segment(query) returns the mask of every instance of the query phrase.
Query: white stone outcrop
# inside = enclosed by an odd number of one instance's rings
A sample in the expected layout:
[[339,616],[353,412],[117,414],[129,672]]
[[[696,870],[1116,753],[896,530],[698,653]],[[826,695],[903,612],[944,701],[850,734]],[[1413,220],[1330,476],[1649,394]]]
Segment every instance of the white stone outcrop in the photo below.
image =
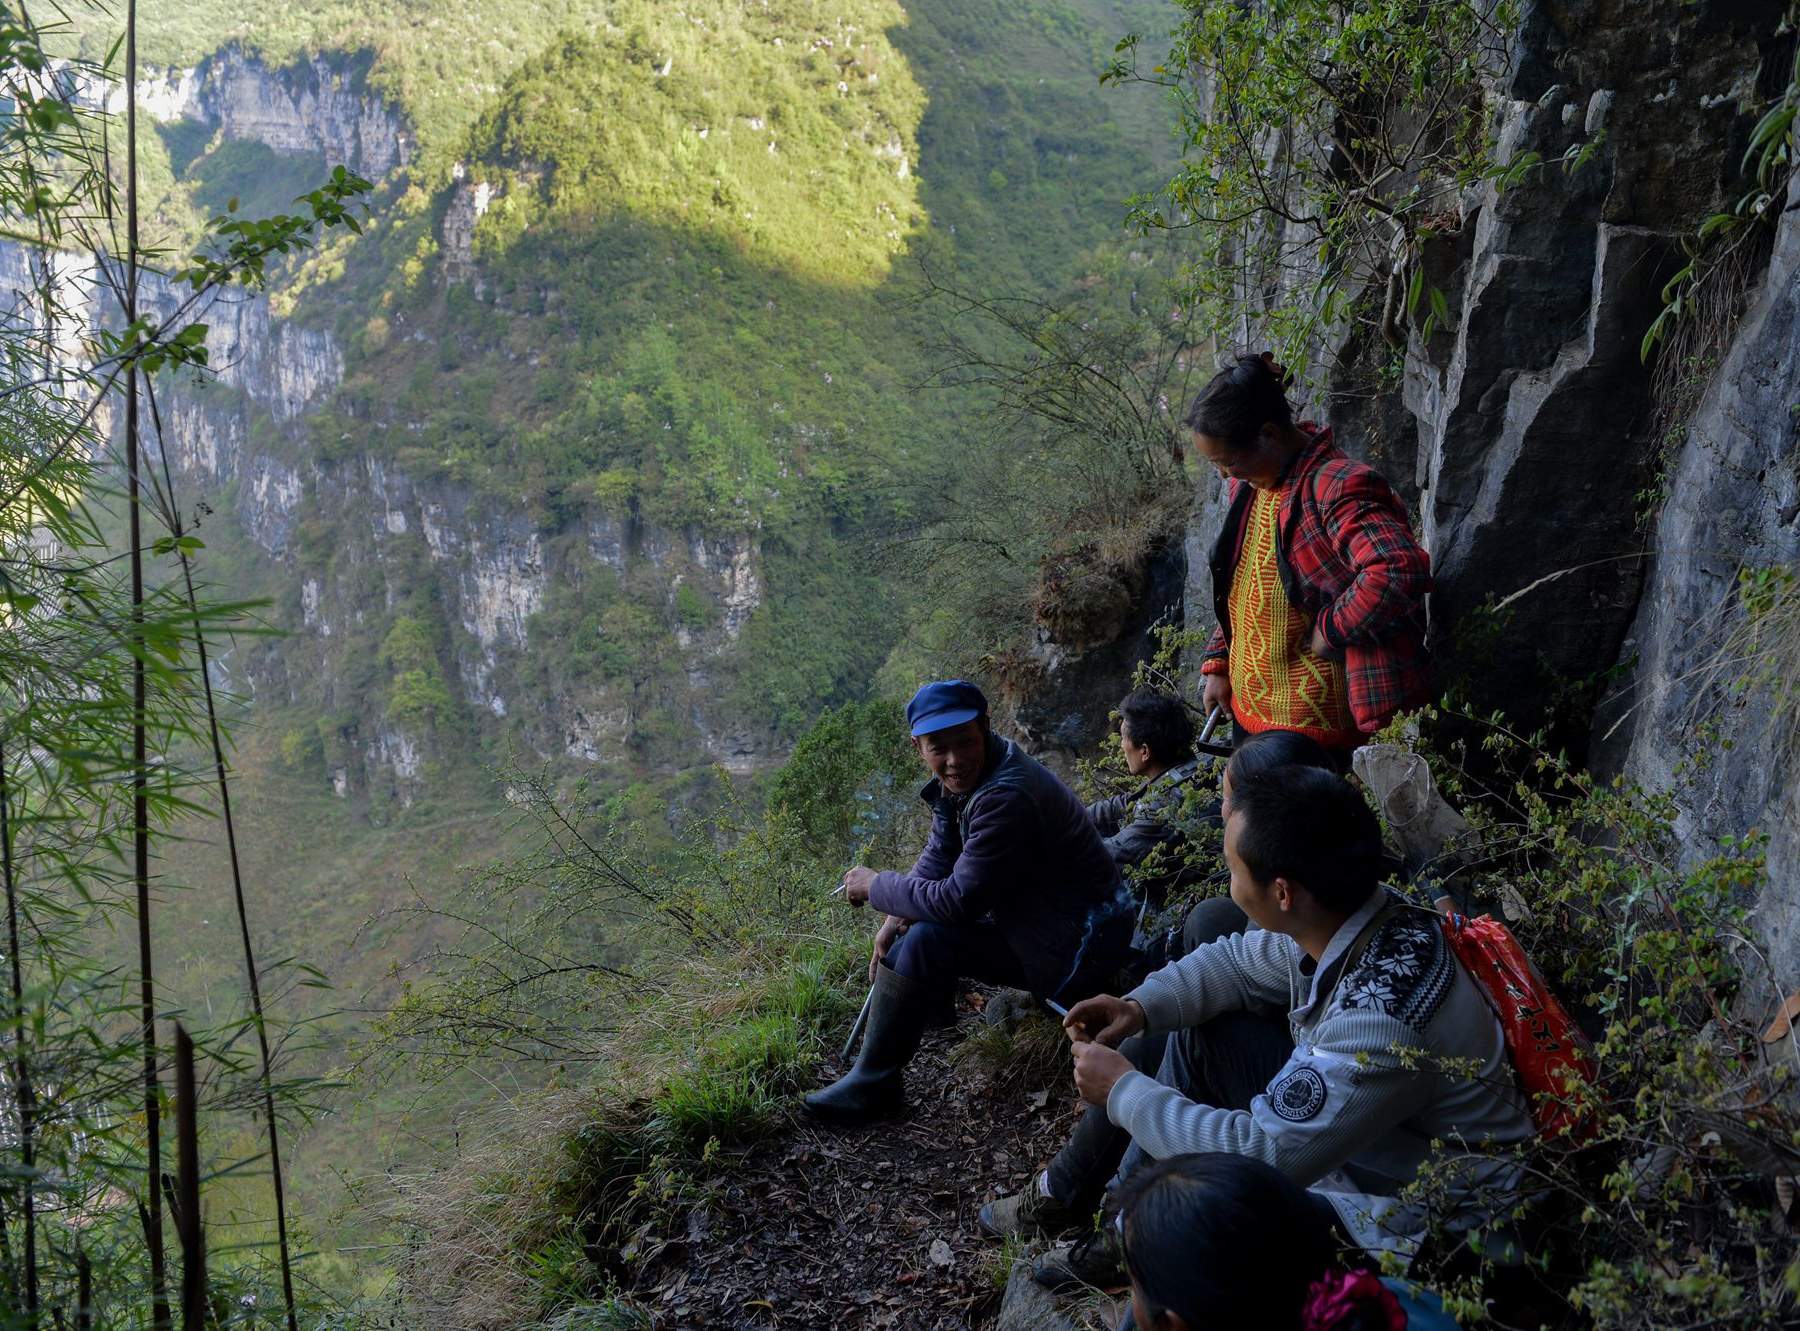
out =
[[[276,68],[233,44],[188,70],[151,71],[139,84],[139,109],[161,121],[191,120],[218,127],[227,139],[255,141],[281,153],[317,153],[372,180],[410,161],[416,148],[413,133],[398,112],[363,86],[359,62],[317,53]],[[107,92],[107,110],[122,115],[125,108],[125,88],[116,84]]]

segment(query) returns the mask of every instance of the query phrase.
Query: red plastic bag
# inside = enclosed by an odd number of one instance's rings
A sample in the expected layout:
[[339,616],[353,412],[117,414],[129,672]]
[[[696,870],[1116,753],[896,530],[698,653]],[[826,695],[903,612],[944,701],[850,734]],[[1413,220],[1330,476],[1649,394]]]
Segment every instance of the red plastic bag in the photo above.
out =
[[1509,1053],[1540,1133],[1551,1138],[1567,1135],[1575,1141],[1592,1137],[1598,1117],[1590,1100],[1597,1073],[1589,1041],[1557,999],[1510,930],[1490,916],[1469,917],[1449,911],[1443,925],[1451,947],[1497,1014]]

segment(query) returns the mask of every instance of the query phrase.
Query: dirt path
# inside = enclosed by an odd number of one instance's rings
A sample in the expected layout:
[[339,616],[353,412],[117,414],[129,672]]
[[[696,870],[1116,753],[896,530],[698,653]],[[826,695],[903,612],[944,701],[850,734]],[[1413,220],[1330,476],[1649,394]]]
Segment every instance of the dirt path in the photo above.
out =
[[636,1294],[653,1308],[657,1330],[731,1328],[744,1330],[902,1328],[908,1331],[955,1331],[980,1326],[997,1310],[1006,1276],[999,1242],[979,1234],[975,1214],[987,1198],[1016,1190],[1065,1139],[1078,1110],[1065,1065],[1054,1074],[1002,1082],[980,1063],[950,1057],[957,1044],[981,1021],[966,1005],[955,1028],[930,1033],[908,1072],[909,1107],[902,1116],[859,1130],[829,1130],[799,1116],[727,1173],[710,1200],[689,1217],[687,1241],[647,1273]]

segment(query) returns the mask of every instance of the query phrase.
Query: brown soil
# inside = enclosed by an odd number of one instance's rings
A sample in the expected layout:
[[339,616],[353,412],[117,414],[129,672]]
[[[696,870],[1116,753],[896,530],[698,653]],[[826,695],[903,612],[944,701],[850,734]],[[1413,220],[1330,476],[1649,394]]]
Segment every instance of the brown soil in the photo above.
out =
[[997,1309],[1005,1278],[999,1241],[980,1234],[975,1216],[984,1200],[1018,1190],[1064,1142],[1079,1109],[1066,1068],[1018,1087],[950,1054],[980,1017],[965,1009],[955,1028],[929,1033],[908,1072],[908,1106],[902,1115],[863,1129],[830,1129],[798,1113],[781,1131],[724,1172],[713,1194],[690,1215],[686,1242],[666,1248],[634,1295],[652,1309],[657,1331],[903,1328],[907,1331],[960,1331],[982,1325]]

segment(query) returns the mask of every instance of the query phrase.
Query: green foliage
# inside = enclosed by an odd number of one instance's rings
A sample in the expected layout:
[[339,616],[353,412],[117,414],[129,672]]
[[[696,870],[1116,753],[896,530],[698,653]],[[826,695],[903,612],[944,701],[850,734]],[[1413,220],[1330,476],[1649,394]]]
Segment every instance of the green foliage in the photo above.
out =
[[[1777,1181],[1800,1166],[1800,1127],[1784,1096],[1792,1078],[1786,1035],[1776,1043],[1761,1032],[1770,1007],[1781,998],[1749,936],[1747,908],[1766,878],[1761,836],[1725,841],[1713,855],[1681,854],[1672,797],[1580,771],[1495,718],[1464,717],[1461,734],[1440,752],[1425,749],[1440,786],[1477,826],[1476,840],[1434,870],[1443,888],[1495,903],[1564,1002],[1596,1033],[1597,1086],[1569,1088],[1575,1102],[1593,1105],[1591,1142],[1535,1141],[1522,1155],[1530,1177],[1544,1189],[1529,1209],[1528,1232],[1542,1232],[1529,1260],[1546,1273],[1570,1310],[1600,1328],[1669,1328],[1714,1324],[1771,1327],[1790,1324],[1796,1298],[1772,1251],[1791,1251],[1775,1194]],[[1474,1316],[1481,1298],[1475,1284],[1446,1291],[1456,1310]],[[1433,1171],[1418,1189],[1428,1199],[1440,1180]]]
[[442,674],[433,631],[419,618],[403,615],[396,618],[378,653],[378,662],[394,671],[388,687],[387,716],[402,727],[435,727],[451,718],[455,711],[456,703]]
[[379,651],[378,658],[382,664],[398,671],[415,671],[434,670],[438,663],[434,635],[422,620],[403,614],[395,619]]
[[283,734],[280,744],[280,755],[283,766],[292,771],[298,772],[315,770],[322,764],[324,756],[323,740],[316,727],[289,729]]
[[1111,81],[1143,80],[1169,89],[1179,108],[1182,165],[1163,191],[1134,200],[1132,218],[1146,230],[1182,229],[1191,243],[1187,287],[1204,327],[1260,327],[1296,375],[1304,379],[1327,331],[1353,327],[1393,346],[1404,342],[1398,321],[1425,303],[1425,325],[1431,332],[1449,321],[1448,303],[1421,278],[1420,250],[1432,236],[1457,225],[1459,193],[1485,178],[1504,188],[1540,165],[1531,154],[1500,163],[1492,158],[1488,111],[1479,90],[1481,71],[1502,55],[1515,6],[1464,2],[1420,6],[1388,0],[1276,0],[1251,6],[1188,0],[1170,52],[1147,71],[1140,66],[1141,37],[1126,37],[1106,76]]
[[[1639,355],[1647,362],[1657,345],[1668,340],[1681,320],[1699,317],[1733,323],[1743,296],[1742,256],[1766,242],[1781,214],[1793,171],[1796,118],[1800,115],[1800,51],[1795,52],[1785,88],[1769,105],[1753,129],[1741,163],[1746,185],[1728,209],[1708,215],[1681,243],[1686,263],[1666,280],[1661,295],[1664,305],[1643,335]],[[1790,4],[1776,33],[1789,35],[1800,21],[1800,4]]]
[[800,833],[823,853],[848,856],[865,849],[884,831],[882,814],[892,809],[908,783],[920,774],[919,764],[908,743],[897,707],[892,702],[874,700],[843,705],[825,712],[798,742],[790,758],[773,776],[769,789],[769,807],[794,820]]
[[389,717],[402,726],[436,726],[440,720],[449,717],[454,707],[454,700],[441,676],[434,671],[404,670],[397,673],[390,683],[387,710]]
[[674,612],[677,620],[684,628],[694,631],[702,630],[710,626],[715,616],[713,607],[705,597],[688,582],[683,582],[675,589]]
[[[474,152],[505,187],[481,228],[481,245],[501,249],[540,219],[584,224],[614,210],[675,222],[688,230],[734,238],[749,259],[832,285],[856,285],[882,273],[919,219],[911,163],[922,94],[885,32],[904,18],[897,4],[866,0],[848,8],[804,0],[775,11],[702,0],[678,12],[653,4],[615,4],[611,27],[554,44],[527,64],[473,131]],[[592,119],[597,107],[609,109],[603,124]]]

